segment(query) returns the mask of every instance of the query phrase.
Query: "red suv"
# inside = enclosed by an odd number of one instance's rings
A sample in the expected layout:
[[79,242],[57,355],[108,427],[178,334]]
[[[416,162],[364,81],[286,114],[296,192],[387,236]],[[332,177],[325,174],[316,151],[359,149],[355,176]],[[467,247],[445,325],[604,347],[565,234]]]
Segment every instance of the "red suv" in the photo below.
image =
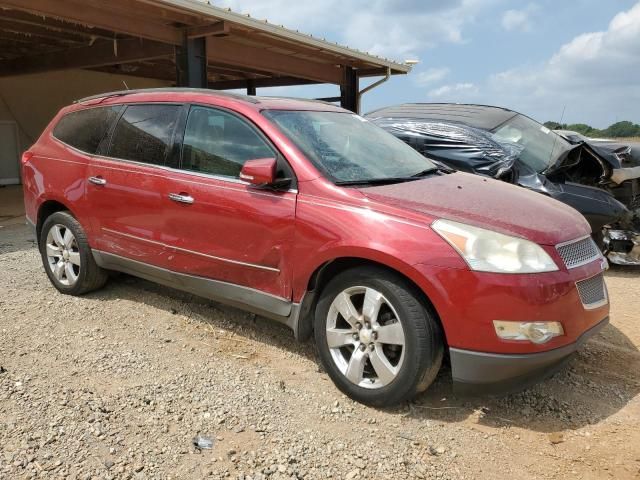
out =
[[517,388],[553,370],[608,321],[608,297],[602,274],[606,263],[590,236],[589,224],[575,210],[549,198],[497,181],[444,169],[362,117],[326,103],[288,99],[248,97],[205,90],[163,89],[119,92],[84,99],[62,110],[22,159],[27,217],[35,228],[46,273],[58,291],[77,296],[105,285],[108,270],[120,271],[252,311],[288,325],[300,341],[314,335],[322,364],[339,389],[358,401],[378,406],[398,403],[427,388],[448,355],[457,386]]

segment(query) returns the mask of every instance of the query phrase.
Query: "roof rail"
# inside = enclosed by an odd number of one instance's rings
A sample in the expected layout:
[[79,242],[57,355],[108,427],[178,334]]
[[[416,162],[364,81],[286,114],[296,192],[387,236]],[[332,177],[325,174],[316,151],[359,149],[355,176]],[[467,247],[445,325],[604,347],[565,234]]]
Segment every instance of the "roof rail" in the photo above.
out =
[[74,101],[74,104],[82,103],[93,100],[104,99],[144,93],[161,93],[165,92],[182,93],[196,93],[213,95],[221,97],[226,97],[244,101],[256,104],[260,103],[256,97],[220,91],[211,89],[197,88],[165,87],[159,88],[138,89],[107,92],[82,98]]

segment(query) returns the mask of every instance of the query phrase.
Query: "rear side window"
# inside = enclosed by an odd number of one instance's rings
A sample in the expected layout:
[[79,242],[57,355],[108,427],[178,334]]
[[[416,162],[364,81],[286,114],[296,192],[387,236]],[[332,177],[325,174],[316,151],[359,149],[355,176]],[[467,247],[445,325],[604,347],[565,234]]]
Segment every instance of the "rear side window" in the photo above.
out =
[[97,154],[101,143],[106,137],[110,126],[117,116],[122,107],[120,106],[114,106],[112,107],[99,107],[82,110],[70,113],[62,117],[53,130],[54,137],[67,144],[77,149],[89,154]]
[[160,104],[152,105],[146,104],[144,105],[133,105],[127,106],[126,110],[118,122],[112,137],[109,156],[122,159],[157,165],[164,165],[172,145],[172,139],[181,106]]
[[223,111],[204,107],[194,106],[190,111],[184,135],[182,159],[182,169],[222,176],[237,178],[245,162],[252,159],[276,157],[276,153],[251,126],[239,118]]

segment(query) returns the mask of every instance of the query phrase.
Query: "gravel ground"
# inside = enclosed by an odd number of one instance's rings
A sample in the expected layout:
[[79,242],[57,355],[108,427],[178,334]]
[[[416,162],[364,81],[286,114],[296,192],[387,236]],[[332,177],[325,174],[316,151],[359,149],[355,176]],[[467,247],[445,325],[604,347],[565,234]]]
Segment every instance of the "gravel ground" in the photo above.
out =
[[[312,343],[296,344],[288,330],[264,319],[127,276],[116,276],[104,289],[81,298],[59,295],[46,278],[27,226],[0,225],[0,390],[0,479],[43,478],[192,478],[285,479],[434,478],[438,479],[483,478],[640,478],[640,334],[638,330],[640,270],[612,269],[607,274],[612,304],[611,325],[586,345],[563,372],[525,392],[501,398],[454,396],[446,368],[430,390],[411,403],[394,409],[377,410],[354,403],[342,395],[319,368]],[[214,448],[200,450],[192,445],[198,434],[211,437]]]

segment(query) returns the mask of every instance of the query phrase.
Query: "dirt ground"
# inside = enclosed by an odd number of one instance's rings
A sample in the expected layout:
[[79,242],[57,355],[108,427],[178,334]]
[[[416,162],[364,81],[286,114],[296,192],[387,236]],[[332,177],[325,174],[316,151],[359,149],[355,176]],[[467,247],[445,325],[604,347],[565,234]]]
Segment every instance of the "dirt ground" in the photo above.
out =
[[[501,398],[459,397],[452,393],[449,373],[445,367],[433,387],[410,404],[378,411],[355,403],[340,394],[318,366],[312,343],[297,344],[288,330],[269,321],[131,277],[117,276],[102,290],[78,299],[58,294],[46,278],[27,226],[5,221],[0,230],[0,478],[242,478],[395,478],[640,479],[640,270],[615,268],[606,272],[612,305],[611,324],[574,357],[567,369],[527,391]],[[214,442],[211,450],[193,448],[192,439],[197,434],[209,435]]]

